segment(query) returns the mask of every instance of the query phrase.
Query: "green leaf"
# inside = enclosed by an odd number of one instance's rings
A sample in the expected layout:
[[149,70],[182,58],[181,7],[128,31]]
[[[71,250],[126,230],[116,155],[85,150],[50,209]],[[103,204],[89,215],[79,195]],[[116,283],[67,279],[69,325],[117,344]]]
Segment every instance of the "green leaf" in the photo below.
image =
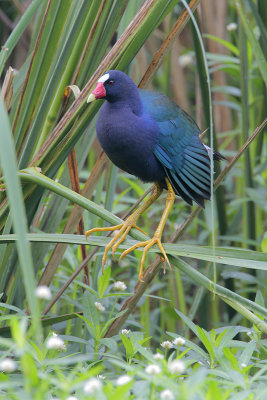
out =
[[[267,270],[267,254],[255,251],[236,248],[216,247],[213,249],[212,247],[180,244],[174,244],[164,243],[163,246],[168,255],[178,256],[215,262],[223,264],[227,266],[233,266],[250,269]],[[40,233],[36,234],[27,234],[27,239],[32,242],[62,243],[77,244],[84,244],[96,246],[105,246],[109,243],[110,239],[103,236],[89,236],[86,241],[83,235],[78,235]],[[72,199],[78,204],[109,221],[113,221],[117,224],[121,222],[119,218],[106,210],[103,209],[94,203],[73,192],[73,195],[69,196],[70,189],[66,188],[68,197]],[[0,236],[0,242],[5,243],[17,241],[17,236],[13,234]],[[121,249],[126,249],[137,243],[135,240],[127,239],[118,247]],[[140,240],[147,240],[146,236],[134,230],[130,234]],[[152,253],[159,253],[159,248],[153,247],[148,251]],[[138,249],[135,251],[142,251],[142,249]]]
[[215,343],[217,347],[222,348],[223,348],[229,344],[229,343],[237,333],[237,331],[235,327],[229,327],[231,328],[227,328],[217,336],[216,341]]
[[265,304],[264,297],[261,291],[259,290],[257,290],[255,301],[255,302],[263,307],[265,307]]
[[6,61],[10,55],[21,37],[21,36],[28,25],[31,21],[35,13],[44,1],[45,0],[33,0],[30,4],[27,9],[23,14],[20,20],[16,25],[11,34],[8,38],[6,42],[2,45],[2,49],[0,53],[0,77],[1,75]]
[[211,39],[221,44],[230,51],[237,56],[239,56],[239,51],[237,47],[231,43],[219,37],[209,34],[204,34],[203,36],[206,38]]
[[[248,3],[252,11],[252,12],[260,31],[261,43],[265,57],[267,57],[267,28],[264,24],[263,14],[262,16],[261,14],[260,4],[258,5],[259,11],[260,12],[258,12],[256,4],[251,0],[248,0]],[[265,12],[266,10],[266,4],[265,6]],[[266,17],[266,12],[265,14],[265,19]]]
[[102,329],[100,333],[100,337],[103,337],[105,334],[107,329],[112,323],[114,321],[121,316],[127,312],[127,309],[123,310],[118,313],[112,318],[107,321]]
[[213,344],[211,340],[210,335],[203,329],[198,326],[196,327],[197,329],[198,335],[197,335],[207,350],[210,356],[211,369],[213,367],[215,359],[215,354],[213,348]]
[[97,282],[98,290],[99,297],[101,298],[103,297],[106,290],[109,284],[110,277],[111,273],[111,267],[107,267],[106,269],[105,267],[104,273],[99,277]]
[[122,180],[128,184],[129,186],[130,187],[136,192],[138,197],[141,197],[144,193],[143,189],[140,185],[140,183],[136,181],[131,178],[128,178],[122,175],[120,177],[121,181]]
[[[208,353],[204,351],[201,347],[195,344],[194,342],[187,339],[185,341],[185,346],[189,348],[190,349],[194,350],[195,354],[196,352],[198,356],[199,354],[202,360],[203,359],[207,361],[209,361],[209,357]],[[175,333],[167,332],[171,337],[176,338],[177,336],[177,334]],[[180,315],[183,320],[184,318]],[[176,311],[177,313],[177,310]],[[190,322],[190,319],[189,320]],[[197,330],[196,331],[197,333]]]
[[36,285],[35,284],[33,264],[29,242],[26,234],[27,230],[26,216],[20,183],[17,172],[17,165],[12,133],[8,117],[2,97],[0,95],[0,118],[1,122],[0,137],[0,160],[3,171],[7,189],[8,201],[12,218],[14,230],[17,236],[17,240],[16,242],[20,263],[27,299],[33,319],[33,326],[38,334],[40,342],[42,340],[40,320],[39,307],[37,299],[34,293]]
[[[171,263],[176,266],[188,276],[195,282],[203,286],[208,290],[214,294],[215,293],[220,296],[222,300],[223,300],[232,306],[232,308],[234,304],[236,307],[240,306],[240,310],[242,310],[243,314],[247,310],[246,318],[250,319],[254,324],[254,319],[260,325],[260,321],[257,317],[248,310],[251,310],[255,313],[257,313],[267,319],[267,310],[259,305],[241,296],[236,293],[217,284],[213,282],[205,276],[195,269],[193,268],[187,263],[180,259],[175,258],[171,256],[170,259]],[[260,328],[265,332],[267,328],[265,323]],[[187,323],[194,324],[189,320]],[[186,317],[181,315],[181,319]],[[178,311],[175,312],[179,313]]]
[[223,352],[225,356],[230,362],[233,369],[239,369],[239,367],[238,362],[236,358],[232,352],[229,348],[225,348],[224,347]]
[[126,351],[126,355],[128,360],[132,360],[132,359],[134,355],[134,349],[133,344],[132,344],[130,339],[127,336],[120,334],[121,339]]
[[248,344],[247,342],[245,348],[243,351],[239,359],[239,364],[245,363],[247,365],[251,361],[253,354],[256,349],[256,342],[254,341],[250,341]]
[[21,363],[21,367],[24,375],[26,386],[29,390],[33,388],[36,388],[40,383],[39,377],[38,374],[38,370],[35,362],[33,358],[29,352],[25,352],[21,357],[20,361]]
[[266,233],[265,231],[264,236],[261,243],[261,248],[264,253],[267,253],[267,231]]
[[97,331],[97,327],[99,326],[99,315],[96,309],[95,302],[95,298],[89,291],[85,291],[83,295],[82,306],[83,304],[83,313],[84,317],[88,322],[91,327],[93,327],[94,333],[98,332]]
[[267,86],[267,63],[263,52],[260,46],[259,42],[251,28],[251,24],[245,12],[242,2],[239,0],[235,0],[235,4],[241,23],[253,50],[253,54],[255,57],[257,61],[259,69],[266,86]]

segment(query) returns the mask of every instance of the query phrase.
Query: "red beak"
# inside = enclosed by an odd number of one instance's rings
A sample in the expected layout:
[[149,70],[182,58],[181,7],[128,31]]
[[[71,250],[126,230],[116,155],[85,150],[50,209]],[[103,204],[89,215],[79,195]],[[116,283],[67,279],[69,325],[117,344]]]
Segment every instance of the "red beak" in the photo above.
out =
[[96,87],[92,93],[95,97],[97,99],[102,98],[106,96],[106,93],[103,82],[98,82],[96,86]]
[[89,103],[97,99],[98,99],[102,98],[106,96],[106,93],[103,82],[98,82],[95,89],[94,90],[89,96],[87,100],[87,103]]

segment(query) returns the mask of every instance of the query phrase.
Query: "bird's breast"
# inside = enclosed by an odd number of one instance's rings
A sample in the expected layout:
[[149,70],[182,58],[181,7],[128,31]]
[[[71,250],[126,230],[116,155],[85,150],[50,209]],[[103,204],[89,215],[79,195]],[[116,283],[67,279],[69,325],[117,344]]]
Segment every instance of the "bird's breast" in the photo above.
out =
[[165,174],[163,169],[153,153],[154,148],[158,139],[158,133],[157,126],[153,126],[153,124],[141,118],[134,116],[129,113],[129,115],[118,116],[113,114],[108,118],[100,116],[96,125],[97,135],[103,149],[112,162],[121,169],[129,173],[138,177],[144,181],[150,182],[164,179]]

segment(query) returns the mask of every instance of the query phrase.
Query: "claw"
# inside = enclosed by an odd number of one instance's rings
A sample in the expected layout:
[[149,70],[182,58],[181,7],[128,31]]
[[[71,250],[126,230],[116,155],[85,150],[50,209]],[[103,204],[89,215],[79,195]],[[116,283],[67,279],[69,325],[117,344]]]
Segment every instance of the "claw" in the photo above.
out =
[[172,268],[166,253],[162,245],[161,238],[156,235],[155,234],[153,238],[146,241],[137,243],[129,248],[122,253],[119,259],[119,262],[122,261],[120,260],[134,250],[140,247],[144,247],[143,252],[139,274],[139,281],[141,281],[142,282],[145,259],[147,253],[150,248],[151,247],[155,244],[157,244],[163,255],[164,256],[160,258],[163,259],[164,265],[164,272],[165,270],[165,260],[170,268],[171,269]]
[[143,278],[143,274],[140,275],[140,272],[138,276],[138,281],[142,283],[144,282]]
[[165,275],[166,271],[165,258],[161,256],[160,255],[160,260],[163,265],[163,272]]
[[105,264],[107,259],[108,252],[112,247],[112,254],[114,262],[115,260],[115,253],[117,249],[117,248],[125,239],[127,235],[132,228],[135,228],[143,233],[145,232],[136,225],[136,221],[138,217],[138,216],[133,215],[128,218],[122,223],[118,225],[110,227],[94,228],[93,228],[89,230],[85,233],[85,238],[87,239],[91,234],[95,232],[118,231],[118,232],[112,239],[105,248],[105,249],[102,261],[102,272],[103,274]]
[[[158,198],[162,191],[162,187],[156,182],[153,192],[146,202],[143,204],[121,224],[111,227],[95,228],[88,230],[85,234],[86,239],[94,232],[118,231],[107,245],[105,249],[102,261],[102,272],[103,272],[107,257],[108,252],[111,248],[114,261],[115,259],[115,253],[118,247],[125,239],[130,230],[133,228],[145,234],[143,230],[136,225],[136,223],[140,215]],[[137,243],[123,252],[119,258],[119,263],[123,257],[124,257],[132,251],[140,247],[144,247],[138,278],[139,282],[143,282],[143,273],[146,254],[150,248],[155,244],[157,244],[163,256],[161,258],[164,263],[164,273],[165,271],[165,260],[170,268],[171,268],[170,262],[162,245],[161,238],[163,229],[175,198],[175,194],[167,178],[166,177],[166,182],[168,190],[168,193],[166,201],[166,205],[158,227],[152,239]]]

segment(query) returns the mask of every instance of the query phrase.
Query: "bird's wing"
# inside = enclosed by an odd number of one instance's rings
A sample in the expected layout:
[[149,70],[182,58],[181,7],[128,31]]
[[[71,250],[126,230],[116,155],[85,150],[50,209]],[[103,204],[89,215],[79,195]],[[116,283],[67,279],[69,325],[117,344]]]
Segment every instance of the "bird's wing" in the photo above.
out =
[[202,143],[199,138],[200,131],[198,127],[191,117],[187,114],[170,99],[162,94],[144,90],[143,89],[140,93],[145,113],[150,114],[152,118],[156,121],[160,131],[159,141],[154,149],[154,153],[157,158],[164,168],[167,176],[176,194],[183,198],[186,202],[190,204],[194,201],[204,207],[204,199],[210,199],[210,182],[211,178],[210,173],[210,159],[207,148]]

